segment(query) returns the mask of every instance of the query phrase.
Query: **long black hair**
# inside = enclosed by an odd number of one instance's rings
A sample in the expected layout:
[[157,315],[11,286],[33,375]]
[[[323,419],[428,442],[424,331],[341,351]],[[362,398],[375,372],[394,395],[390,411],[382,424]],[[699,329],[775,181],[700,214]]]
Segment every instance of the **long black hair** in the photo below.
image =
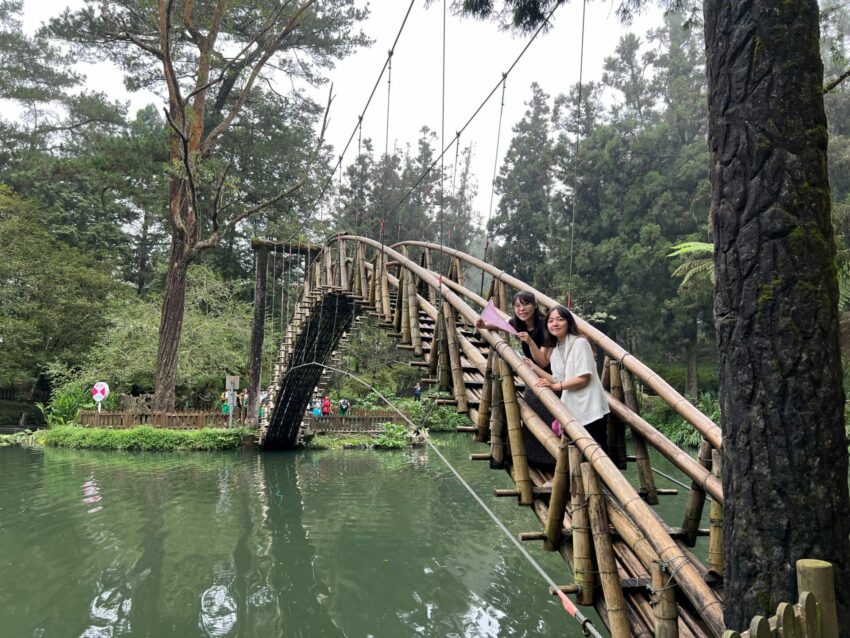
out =
[[561,305],[556,305],[549,310],[549,315],[556,311],[567,323],[567,334],[580,335],[577,327],[577,323],[572,313],[565,307]]
[[519,291],[512,296],[511,303],[513,307],[518,300],[526,305],[531,303],[534,307],[533,318],[533,326],[530,330],[524,321],[515,315],[508,322],[519,332],[528,332],[534,342],[540,346],[552,347],[556,344],[556,340],[549,332],[547,327],[546,316],[540,310],[535,297],[532,292],[524,291]]

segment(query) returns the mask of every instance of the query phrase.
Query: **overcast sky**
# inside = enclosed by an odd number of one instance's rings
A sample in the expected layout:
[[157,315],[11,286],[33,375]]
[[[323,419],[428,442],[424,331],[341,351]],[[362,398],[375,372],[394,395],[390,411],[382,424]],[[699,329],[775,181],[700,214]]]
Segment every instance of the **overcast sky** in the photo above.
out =
[[[441,84],[442,0],[436,0],[426,9],[424,0],[417,0],[393,56],[389,126],[390,148],[416,144],[421,126],[428,126],[439,135],[441,122]],[[449,15],[447,21],[446,64],[446,142],[465,123],[521,51],[530,36],[500,31],[497,24]],[[556,10],[552,22],[553,28],[538,37],[508,78],[500,151],[502,157],[509,143],[513,125],[522,118],[532,82],[537,81],[550,96],[562,93],[578,81],[581,46],[581,3],[573,2]],[[371,48],[361,50],[341,62],[329,74],[335,94],[327,137],[339,154],[351,134],[401,24],[409,3],[402,0],[371,0],[371,16],[362,28],[375,42]],[[479,192],[475,205],[484,218],[488,214],[499,110],[500,90],[461,137],[461,146],[474,145],[473,169]],[[618,23],[612,1],[587,3],[583,80],[600,80],[604,58],[612,54],[619,38],[627,30]],[[129,99],[134,109],[159,99],[151,95],[127,95],[119,71],[106,64],[84,68],[90,86],[116,98]],[[385,140],[387,97],[385,76],[364,119],[363,136],[373,138],[375,149],[383,151]],[[25,0],[25,29],[31,32],[45,19],[60,12],[63,6],[80,7],[82,0],[59,2]],[[647,29],[661,24],[660,12],[654,10],[639,17],[629,29],[642,36]],[[343,161],[346,165],[356,153],[356,139]],[[327,88],[318,91],[317,99],[325,101]],[[447,156],[448,163],[454,160],[454,149]]]

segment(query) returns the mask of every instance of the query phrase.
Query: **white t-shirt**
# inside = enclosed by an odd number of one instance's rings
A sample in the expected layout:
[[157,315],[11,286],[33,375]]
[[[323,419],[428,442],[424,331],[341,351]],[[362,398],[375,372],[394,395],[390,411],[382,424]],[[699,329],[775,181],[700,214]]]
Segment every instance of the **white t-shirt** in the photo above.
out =
[[582,426],[592,423],[610,412],[603,387],[596,370],[595,362],[590,344],[584,337],[568,334],[566,339],[555,347],[551,356],[550,363],[553,375],[558,382],[587,374],[591,375],[589,383],[579,390],[563,390],[561,400]]

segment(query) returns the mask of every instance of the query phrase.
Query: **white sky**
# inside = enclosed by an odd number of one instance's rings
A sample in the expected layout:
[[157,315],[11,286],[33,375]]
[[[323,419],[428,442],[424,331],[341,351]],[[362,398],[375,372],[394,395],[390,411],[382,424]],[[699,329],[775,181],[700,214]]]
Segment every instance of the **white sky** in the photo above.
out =
[[[393,56],[389,130],[391,148],[410,144],[414,153],[421,126],[426,125],[440,135],[441,114],[441,81],[442,1],[436,0],[426,9],[424,0],[417,0]],[[446,143],[462,126],[509,67],[530,36],[501,32],[496,24],[450,15],[447,20],[446,69]],[[508,145],[513,125],[522,118],[532,81],[537,81],[550,96],[565,92],[578,81],[581,34],[581,2],[575,1],[556,10],[550,31],[539,36],[508,78],[500,148],[500,162]],[[329,74],[335,93],[327,138],[339,154],[351,134],[401,24],[409,3],[404,0],[371,0],[371,17],[361,27],[375,42],[371,48],[361,50],[341,62]],[[500,89],[461,137],[461,145],[474,144],[473,169],[479,192],[474,205],[485,219],[489,206],[499,109]],[[616,20],[614,0],[587,3],[583,80],[600,80],[604,57],[612,55],[619,37],[627,31]],[[121,73],[110,65],[82,66],[90,87],[116,98],[130,100],[133,110],[152,102],[162,107],[162,100],[150,94],[129,95],[124,89]],[[387,103],[385,76],[364,119],[363,137],[372,137],[376,151],[384,151]],[[56,1],[25,0],[24,28],[30,32],[65,6],[80,7],[83,0]],[[647,29],[661,24],[660,12],[655,9],[638,18],[629,29],[642,37]],[[356,137],[343,162],[347,165],[357,152]],[[328,88],[318,90],[315,99],[324,102]],[[447,164],[454,161],[454,148],[447,155]]]

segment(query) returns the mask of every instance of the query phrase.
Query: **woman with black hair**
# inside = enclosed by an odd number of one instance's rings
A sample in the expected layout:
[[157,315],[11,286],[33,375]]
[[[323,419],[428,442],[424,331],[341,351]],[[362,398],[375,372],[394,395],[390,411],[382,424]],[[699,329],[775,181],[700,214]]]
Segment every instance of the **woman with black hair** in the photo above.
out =
[[[519,291],[512,298],[512,304],[514,311],[514,316],[508,321],[516,331],[525,357],[530,358],[540,367],[549,371],[549,360],[555,343],[546,326],[546,316],[540,311],[533,293],[525,291]],[[485,322],[479,318],[476,322],[476,328],[494,331],[499,330],[499,327]]]
[[579,335],[575,319],[570,311],[562,306],[555,306],[550,311],[547,318],[547,328],[557,343],[552,351],[550,360],[551,374],[541,369],[537,371],[540,378],[536,383],[536,387],[547,387],[554,392],[561,392],[561,401],[604,450],[607,450],[607,416],[610,411],[604,389],[598,375],[592,349],[587,339]]
[[[519,291],[512,298],[514,316],[508,321],[516,331],[525,358],[533,363],[536,368],[546,373],[551,373],[550,358],[556,342],[546,327],[546,317],[539,309],[536,299],[532,293],[525,291]],[[556,461],[531,433],[524,427],[523,432],[526,454],[529,461],[537,465],[554,465]],[[522,400],[548,425],[554,420],[554,416],[549,412],[530,388],[526,388]],[[479,318],[475,326],[480,329],[499,330],[498,326],[488,324]]]

